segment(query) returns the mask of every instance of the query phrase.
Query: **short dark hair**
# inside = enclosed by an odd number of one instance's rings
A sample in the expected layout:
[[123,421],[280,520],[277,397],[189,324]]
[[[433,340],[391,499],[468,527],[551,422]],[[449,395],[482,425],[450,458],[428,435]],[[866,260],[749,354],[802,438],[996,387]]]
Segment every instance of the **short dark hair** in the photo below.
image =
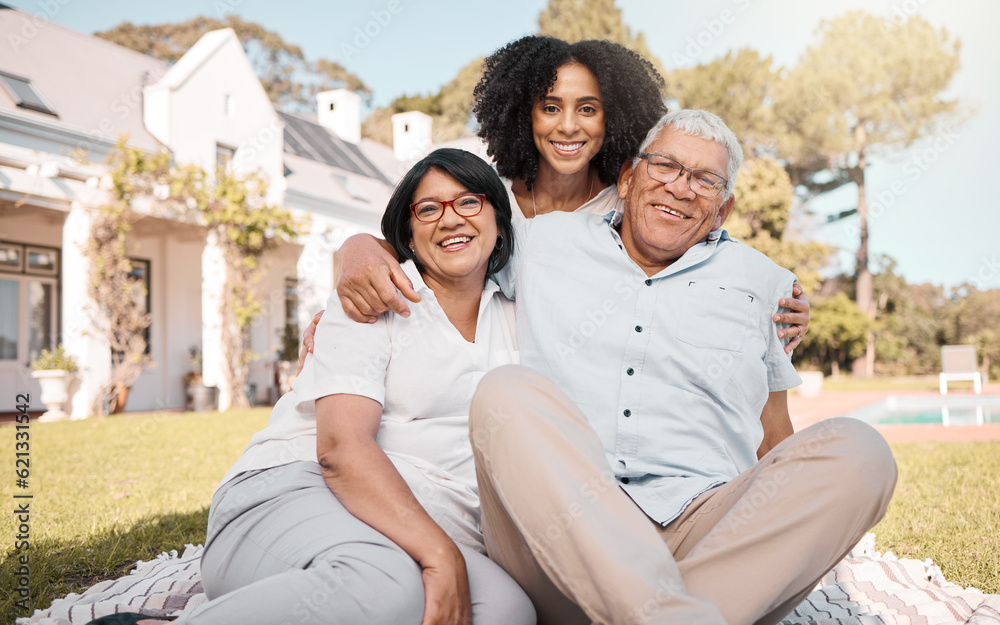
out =
[[491,275],[504,267],[512,256],[514,241],[510,200],[505,186],[490,165],[474,154],[463,150],[451,148],[441,148],[432,152],[415,164],[398,183],[388,203],[381,222],[381,229],[384,237],[393,247],[400,259],[414,261],[420,271],[424,269],[409,246],[412,235],[410,224],[410,207],[417,189],[424,176],[432,169],[439,169],[452,177],[470,192],[484,194],[493,207],[499,235],[503,241],[498,242],[489,259],[487,275]]
[[531,35],[510,43],[487,58],[484,63],[484,74],[474,91],[474,112],[480,125],[478,135],[488,143],[488,154],[494,159],[499,175],[512,179],[523,179],[530,190],[538,172],[538,153],[533,140],[531,114],[534,104],[546,95],[554,85],[559,67],[571,62],[581,63],[596,77],[605,113],[605,133],[602,148],[591,162],[602,182],[609,185],[616,182],[622,164],[634,156],[646,133],[666,111],[662,91],[665,82],[650,62],[622,45],[608,41],[591,40],[570,44],[560,39]]

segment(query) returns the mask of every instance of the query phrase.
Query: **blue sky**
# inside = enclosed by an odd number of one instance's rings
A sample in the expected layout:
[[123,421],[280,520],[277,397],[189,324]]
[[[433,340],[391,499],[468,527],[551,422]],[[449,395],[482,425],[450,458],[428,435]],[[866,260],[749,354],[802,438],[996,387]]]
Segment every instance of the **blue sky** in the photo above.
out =
[[[1000,138],[1000,40],[993,31],[1000,20],[1000,3],[965,0],[832,0],[820,3],[797,0],[710,0],[696,3],[659,0],[617,0],[630,28],[643,31],[650,49],[668,68],[710,61],[732,49],[750,47],[773,57],[776,65],[791,66],[814,39],[820,20],[836,17],[851,9],[864,9],[883,16],[918,14],[962,40],[962,66],[948,93],[960,101],[967,121],[904,152],[873,158],[868,174],[869,200],[872,210],[870,247],[872,254],[888,254],[897,260],[897,270],[911,282],[929,282],[951,286],[969,281],[983,288],[1000,288],[1000,245],[995,241],[1000,225],[1000,206],[987,185],[998,176],[995,142]],[[436,91],[471,60],[537,28],[537,18],[548,0],[508,0],[502,3],[465,0],[300,0],[281,2],[258,0],[173,0],[169,2],[136,2],[132,0],[8,0],[9,4],[86,34],[106,29],[126,20],[138,23],[178,22],[200,15],[220,17],[231,11],[280,33],[285,40],[300,45],[309,58],[325,57],[339,62],[373,88],[375,105],[384,105],[399,95]],[[840,266],[851,271],[857,221],[821,225],[818,218],[800,220],[809,236],[843,248]],[[815,213],[837,212],[856,205],[856,190],[850,185],[812,204]],[[956,191],[958,181],[978,181],[983,189]]]

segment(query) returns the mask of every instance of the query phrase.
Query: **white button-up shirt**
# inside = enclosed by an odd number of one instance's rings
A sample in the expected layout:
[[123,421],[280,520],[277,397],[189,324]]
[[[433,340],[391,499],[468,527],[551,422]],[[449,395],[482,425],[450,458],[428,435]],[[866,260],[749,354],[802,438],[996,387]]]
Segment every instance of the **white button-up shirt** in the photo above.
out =
[[629,258],[613,225],[620,212],[603,215],[557,213],[515,223],[515,258],[496,278],[506,294],[518,300],[517,323],[522,363],[546,375],[577,404],[602,441],[606,458],[622,487],[649,517],[664,525],[672,521],[700,493],[730,480],[753,465],[763,436],[760,414],[770,392],[789,389],[800,383],[772,320],[780,298],[790,296],[795,276],[719,229],[651,279]]
[[409,305],[411,314],[407,319],[388,312],[372,324],[356,324],[345,315],[335,293],[331,296],[315,334],[315,354],[308,356],[301,374],[292,382],[292,389],[276,403],[267,427],[253,436],[243,455],[225,476],[222,484],[243,471],[266,468],[301,460],[317,461],[315,400],[328,395],[353,394],[371,398],[384,406],[377,441],[426,511],[453,539],[483,552],[478,491],[468,428],[470,398],[483,375],[495,366],[518,363],[513,306],[492,281],[487,281],[481,299],[474,344],[466,341],[454,327],[410,261],[402,266],[423,301]]

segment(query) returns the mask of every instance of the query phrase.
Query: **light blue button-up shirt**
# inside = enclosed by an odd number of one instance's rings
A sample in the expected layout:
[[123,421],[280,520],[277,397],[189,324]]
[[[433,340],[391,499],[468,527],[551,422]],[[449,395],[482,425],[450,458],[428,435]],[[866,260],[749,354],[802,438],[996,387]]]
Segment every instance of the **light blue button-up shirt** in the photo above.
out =
[[786,390],[800,383],[772,320],[780,298],[790,296],[795,276],[755,250],[731,238],[725,230],[716,230],[668,267],[651,278],[627,255],[615,226],[621,214],[614,211],[604,215],[558,213],[515,222],[515,256],[496,279],[506,294],[517,299],[517,324],[522,363],[542,373],[566,393],[582,411],[602,441],[606,457],[622,487],[649,517],[666,526],[699,494],[732,479],[756,463],[756,452],[764,436],[759,416],[770,392]]

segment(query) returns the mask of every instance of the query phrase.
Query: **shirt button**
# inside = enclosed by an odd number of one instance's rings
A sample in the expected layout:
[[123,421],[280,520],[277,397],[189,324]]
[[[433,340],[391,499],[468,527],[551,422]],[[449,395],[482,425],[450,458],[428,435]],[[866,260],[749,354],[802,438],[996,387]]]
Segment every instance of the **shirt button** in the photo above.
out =
[[627,371],[627,375],[632,376],[634,373],[634,369],[632,368],[628,368]]
[[629,478],[625,477],[623,477],[619,480],[624,484],[628,484],[629,482]]
[[635,325],[635,331],[641,333],[643,329],[642,326],[637,325],[636,327]]
[[631,414],[631,413],[630,409],[625,409],[623,412],[623,413],[625,417],[629,417]]
[[651,286],[652,285],[652,281],[651,279],[648,279],[644,281],[647,286]]

